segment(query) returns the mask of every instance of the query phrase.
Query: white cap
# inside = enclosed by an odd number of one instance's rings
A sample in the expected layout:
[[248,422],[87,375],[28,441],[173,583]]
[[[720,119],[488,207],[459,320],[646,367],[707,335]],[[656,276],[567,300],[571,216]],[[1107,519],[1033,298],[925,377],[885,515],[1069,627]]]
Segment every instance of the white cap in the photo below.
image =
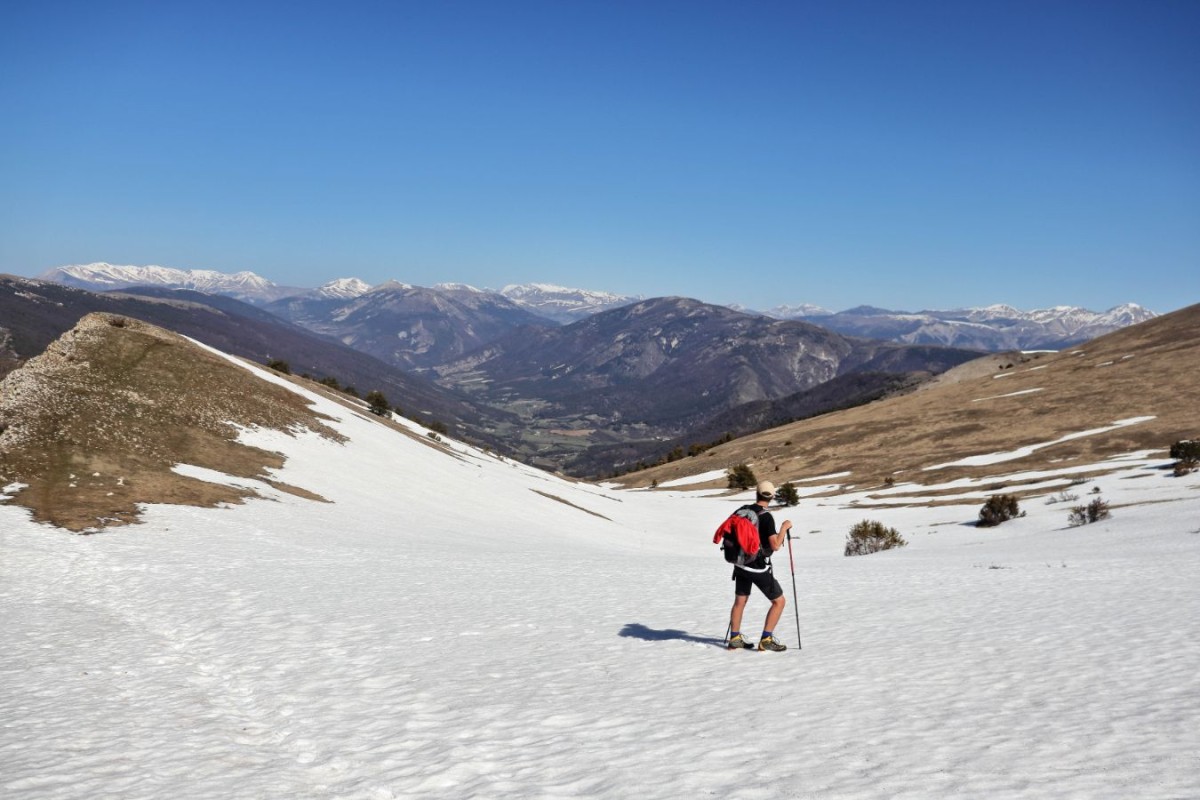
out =
[[758,497],[765,497],[769,498],[774,496],[776,488],[770,481],[763,481],[757,484],[757,493]]

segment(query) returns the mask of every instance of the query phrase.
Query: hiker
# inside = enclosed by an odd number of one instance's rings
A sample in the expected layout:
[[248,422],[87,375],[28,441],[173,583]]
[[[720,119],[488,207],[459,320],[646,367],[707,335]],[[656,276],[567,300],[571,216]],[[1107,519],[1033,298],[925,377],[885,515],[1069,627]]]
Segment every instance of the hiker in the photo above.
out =
[[756,503],[745,507],[752,510],[758,515],[758,529],[761,542],[761,547],[757,558],[746,565],[735,565],[733,576],[735,583],[735,596],[730,615],[730,638],[727,645],[729,649],[754,648],[743,636],[740,630],[743,613],[753,586],[757,586],[771,603],[757,649],[761,651],[784,651],[787,647],[773,636],[774,627],[780,620],[786,601],[782,587],[774,577],[769,555],[781,548],[792,525],[791,520],[785,520],[778,532],[773,517],[767,509],[775,493],[775,487],[770,481],[763,481],[756,486]]

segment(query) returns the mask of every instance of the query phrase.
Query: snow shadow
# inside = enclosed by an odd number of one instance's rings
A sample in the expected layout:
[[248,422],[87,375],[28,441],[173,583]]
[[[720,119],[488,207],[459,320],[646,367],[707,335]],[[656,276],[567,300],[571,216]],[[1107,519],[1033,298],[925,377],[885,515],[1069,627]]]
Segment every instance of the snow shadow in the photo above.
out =
[[636,638],[648,641],[658,641],[677,640],[719,646],[725,642],[723,638],[700,636],[690,634],[684,631],[673,629],[666,629],[662,630],[654,629],[639,623],[627,623],[618,634],[622,637]]

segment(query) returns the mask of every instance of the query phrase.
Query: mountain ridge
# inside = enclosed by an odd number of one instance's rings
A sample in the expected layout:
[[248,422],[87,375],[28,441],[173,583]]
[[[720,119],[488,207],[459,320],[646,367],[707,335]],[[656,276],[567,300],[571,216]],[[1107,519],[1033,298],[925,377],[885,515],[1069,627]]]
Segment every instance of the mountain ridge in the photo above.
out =
[[969,347],[995,352],[1010,350],[1063,349],[1124,327],[1154,318],[1158,314],[1133,303],[1125,303],[1100,312],[1072,306],[1060,306],[1024,312],[1002,303],[979,308],[919,311],[914,313],[862,306],[835,313],[803,314],[795,317],[845,334],[915,344],[934,344]]
[[[0,328],[0,366],[14,367],[38,354],[90,312],[104,312],[131,317],[183,334],[223,351],[262,363],[272,359],[284,359],[296,373],[312,373],[314,378],[331,377],[364,393],[377,388],[395,405],[402,406],[407,413],[436,419],[454,427],[462,426],[493,446],[504,447],[502,442],[487,437],[484,429],[496,425],[498,412],[477,406],[461,396],[444,390],[423,376],[407,373],[366,354],[292,324],[260,308],[230,297],[159,287],[130,287],[114,293],[98,293],[34,279],[0,275],[0,319],[7,330]],[[9,357],[5,359],[5,340]]]
[[553,328],[522,328],[434,369],[438,383],[496,408],[520,415],[529,430],[559,430],[565,439],[543,442],[539,452],[565,459],[571,471],[596,475],[597,465],[579,452],[592,445],[625,445],[638,440],[649,442],[683,436],[712,416],[753,401],[773,401],[812,388],[840,375],[858,371],[935,374],[983,354],[959,349],[906,345],[847,337],[802,321],[775,320],[684,297],[653,298],[593,315],[569,325]]
[[[939,344],[997,351],[1016,349],[1061,349],[1152,317],[1157,314],[1135,303],[1123,303],[1100,312],[1066,304],[1025,311],[1000,303],[987,306],[913,312],[891,310],[865,305],[834,312],[811,304],[781,305],[762,312],[730,304],[734,310],[786,320],[807,321],[844,334],[914,344]],[[279,286],[249,271],[230,274],[207,270],[186,270],[153,266],[120,266],[101,262],[50,269],[38,278],[96,291],[116,289],[136,285],[160,285],[224,294],[259,305],[292,297],[350,299],[395,284],[408,288],[411,284],[389,281],[373,286],[357,278],[339,278],[314,289]],[[565,287],[549,283],[508,284],[499,290],[481,289],[459,283],[438,283],[430,291],[467,291],[498,295],[551,322],[566,325],[593,314],[641,301],[644,297]]]
[[[889,481],[946,484],[970,474],[977,479],[1057,464],[1064,474],[1072,474],[1072,466],[1135,451],[1163,451],[1175,441],[1200,437],[1192,399],[1200,388],[1200,379],[1191,367],[1200,357],[1200,307],[1200,303],[1099,337],[1080,347],[1060,352],[990,354],[946,372],[909,393],[767,430],[712,448],[701,457],[664,464],[628,477],[628,485],[643,486],[704,474],[716,467],[748,462],[758,474],[807,482],[832,473],[849,473],[848,482],[885,491]],[[723,478],[713,478],[708,484],[723,484]],[[964,461],[981,453],[993,456]]]

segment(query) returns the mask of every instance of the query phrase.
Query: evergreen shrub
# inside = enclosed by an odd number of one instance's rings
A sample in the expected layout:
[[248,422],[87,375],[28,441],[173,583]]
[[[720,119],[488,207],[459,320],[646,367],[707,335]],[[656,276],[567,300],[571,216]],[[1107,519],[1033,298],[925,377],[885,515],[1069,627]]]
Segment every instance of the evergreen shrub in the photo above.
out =
[[1181,440],[1174,443],[1170,449],[1170,456],[1177,460],[1173,467],[1173,473],[1177,478],[1200,469],[1200,440]]
[[799,501],[799,496],[796,488],[792,482],[786,482],[777,489],[774,499],[777,504],[788,507],[798,505]]
[[728,487],[731,489],[745,489],[754,488],[758,482],[754,472],[747,464],[741,463],[729,469],[727,473],[728,481]]
[[907,541],[893,528],[887,528],[879,521],[864,520],[852,527],[847,537],[844,556],[854,556],[865,555],[889,549],[907,546]]
[[1020,515],[1019,506],[1016,496],[1009,494],[1003,494],[990,496],[979,512],[979,519],[977,523],[978,527],[993,527]]
[[368,405],[370,412],[380,416],[386,416],[390,410],[390,405],[383,393],[378,390],[373,390],[367,394],[365,399]]

